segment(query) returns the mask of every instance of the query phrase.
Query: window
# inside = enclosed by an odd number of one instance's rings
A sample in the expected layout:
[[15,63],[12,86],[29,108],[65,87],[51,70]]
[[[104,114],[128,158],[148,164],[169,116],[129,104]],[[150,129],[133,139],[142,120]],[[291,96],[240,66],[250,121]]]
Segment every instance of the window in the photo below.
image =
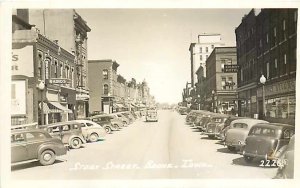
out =
[[208,53],[208,47],[206,47],[206,53]]
[[26,133],[26,140],[28,141],[32,141],[37,140],[44,139],[47,137],[42,133]]
[[108,71],[109,70],[105,69],[103,71],[103,79],[108,79]]
[[211,45],[211,49],[214,49],[214,45]]
[[54,67],[55,65],[54,70],[54,74],[55,78],[58,78],[58,64],[57,60],[54,60]]
[[250,135],[260,135],[261,133],[261,128],[260,127],[256,127],[252,129]]
[[200,47],[199,51],[200,49],[200,53],[202,53],[202,47]]
[[200,61],[202,61],[202,55],[200,55]]
[[42,52],[38,52],[38,70],[37,75],[40,79],[44,79],[42,77],[42,66],[43,56]]
[[246,129],[248,125],[244,123],[234,123],[233,126],[233,128],[241,128]]
[[243,78],[243,70],[242,68],[240,74],[241,72],[240,77],[240,79],[242,83],[244,79]]
[[108,94],[108,85],[106,84],[104,84],[103,88],[105,96],[106,95]]
[[259,47],[262,48],[262,40],[260,39],[259,43]]
[[284,63],[286,66],[287,62],[287,57],[285,53],[284,55]]
[[50,69],[49,65],[50,63],[50,59],[47,58],[44,62],[45,66],[45,79],[49,79],[49,73]]
[[15,134],[11,136],[11,142],[13,143],[24,142],[25,141],[24,134],[20,133],[19,134]]
[[233,77],[228,77],[228,83],[229,89],[233,89],[233,83],[234,85],[233,81]]
[[226,77],[222,77],[221,80],[222,89],[225,90],[226,88]]
[[286,29],[286,21],[285,18],[282,22],[282,27],[284,32]]
[[269,79],[270,77],[270,73],[269,75],[270,71],[269,69],[270,69],[269,61],[268,63],[267,61],[266,66],[266,78]]
[[273,30],[274,37],[276,37],[277,33],[276,31],[276,27],[274,27]]
[[206,59],[208,59],[208,55],[206,55]]
[[94,125],[90,123],[86,123],[87,126],[90,127]]
[[269,40],[269,36],[267,32],[266,37],[266,42],[268,45]]
[[63,63],[61,61],[60,66],[60,78],[63,78]]
[[69,76],[69,66],[65,66],[65,75],[67,76],[65,76],[68,80]]
[[70,129],[70,125],[66,125],[62,126],[62,131],[69,131]]

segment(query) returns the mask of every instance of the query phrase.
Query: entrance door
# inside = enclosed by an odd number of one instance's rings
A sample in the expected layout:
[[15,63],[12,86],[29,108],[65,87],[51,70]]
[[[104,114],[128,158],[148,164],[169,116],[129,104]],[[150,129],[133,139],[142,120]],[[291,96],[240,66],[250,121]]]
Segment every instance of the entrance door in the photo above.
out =
[[103,107],[103,112],[109,114],[110,112],[110,105],[108,104],[104,104]]

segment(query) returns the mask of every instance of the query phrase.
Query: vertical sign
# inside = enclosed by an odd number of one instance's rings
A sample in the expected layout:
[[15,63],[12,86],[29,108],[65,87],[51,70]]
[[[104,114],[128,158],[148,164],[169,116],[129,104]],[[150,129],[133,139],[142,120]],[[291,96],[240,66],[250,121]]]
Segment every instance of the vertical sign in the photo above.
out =
[[11,114],[14,115],[26,115],[26,80],[12,80],[11,85]]

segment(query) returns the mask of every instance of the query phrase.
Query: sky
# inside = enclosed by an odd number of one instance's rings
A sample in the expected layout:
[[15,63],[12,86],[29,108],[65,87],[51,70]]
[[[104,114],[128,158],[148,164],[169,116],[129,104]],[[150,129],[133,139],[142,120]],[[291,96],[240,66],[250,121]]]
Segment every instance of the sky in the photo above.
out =
[[190,82],[190,64],[189,45],[193,42],[197,42],[197,35],[203,33],[220,33],[222,37],[222,41],[227,46],[235,46],[235,29],[241,22],[242,17],[250,11],[250,9],[75,9],[87,23],[91,30],[88,34],[88,60],[109,59],[116,60],[120,65],[117,72],[128,80],[134,78],[139,82],[146,80],[150,88],[150,92],[155,98],[157,102],[177,103],[181,101],[183,88],[187,82]]

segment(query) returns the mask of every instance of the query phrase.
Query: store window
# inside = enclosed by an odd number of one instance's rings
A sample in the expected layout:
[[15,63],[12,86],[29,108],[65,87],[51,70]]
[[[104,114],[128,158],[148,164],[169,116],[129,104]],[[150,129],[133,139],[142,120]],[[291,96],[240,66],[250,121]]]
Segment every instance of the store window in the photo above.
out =
[[103,71],[103,79],[108,79],[108,71],[109,70],[105,69]]
[[295,96],[283,96],[285,97],[280,97],[269,99],[266,100],[266,115],[267,117],[276,118],[284,118],[282,119],[290,118],[294,118],[295,116],[295,107],[296,101]]

